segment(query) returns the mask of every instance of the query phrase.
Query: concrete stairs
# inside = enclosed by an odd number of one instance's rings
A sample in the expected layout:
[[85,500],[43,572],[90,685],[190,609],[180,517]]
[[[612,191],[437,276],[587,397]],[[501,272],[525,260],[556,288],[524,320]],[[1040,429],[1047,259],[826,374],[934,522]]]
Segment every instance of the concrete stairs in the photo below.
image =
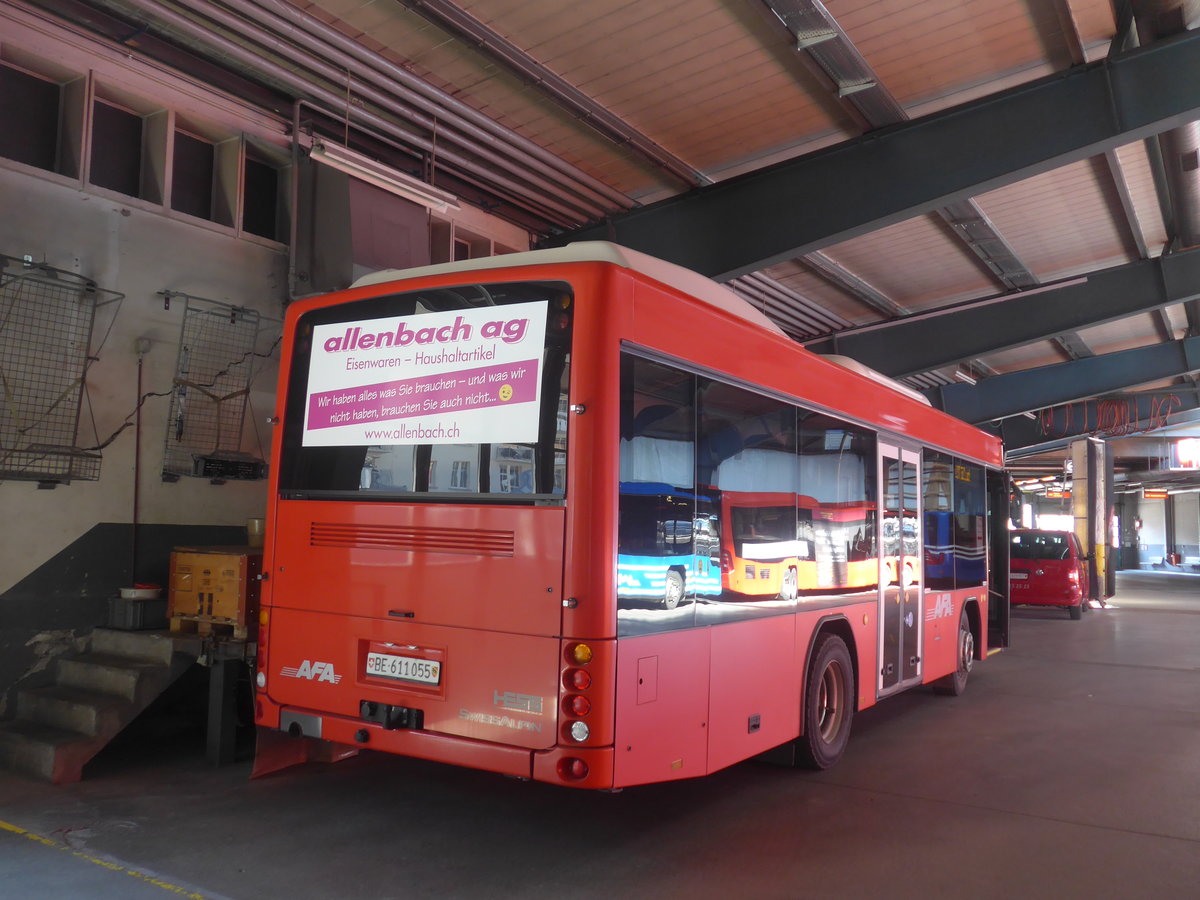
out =
[[97,627],[90,636],[90,646],[84,653],[63,655],[54,662],[54,682],[46,686],[18,689],[15,719],[0,723],[0,766],[30,774],[58,784],[81,781],[83,766],[186,670],[196,658],[176,651],[175,643],[168,633],[123,631]]

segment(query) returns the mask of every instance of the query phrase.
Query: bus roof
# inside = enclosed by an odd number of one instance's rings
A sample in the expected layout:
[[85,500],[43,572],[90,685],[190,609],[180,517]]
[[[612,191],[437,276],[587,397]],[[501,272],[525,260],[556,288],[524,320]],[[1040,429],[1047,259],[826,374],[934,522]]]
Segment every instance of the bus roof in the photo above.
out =
[[630,269],[749,321],[764,329],[780,335],[785,334],[774,322],[738,294],[704,276],[683,267],[609,242],[587,241],[571,243],[563,247],[523,252],[444,263],[404,270],[390,269],[369,274],[355,281],[352,287],[357,287],[435,275],[536,265],[583,262],[604,262]]

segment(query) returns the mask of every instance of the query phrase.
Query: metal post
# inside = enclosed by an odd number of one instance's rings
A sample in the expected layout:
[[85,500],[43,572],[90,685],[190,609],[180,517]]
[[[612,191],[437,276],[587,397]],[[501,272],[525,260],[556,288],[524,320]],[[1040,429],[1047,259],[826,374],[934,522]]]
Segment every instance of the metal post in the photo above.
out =
[[236,746],[237,712],[236,694],[242,659],[214,659],[209,668],[209,692],[206,757],[213,766],[230,764],[234,761]]

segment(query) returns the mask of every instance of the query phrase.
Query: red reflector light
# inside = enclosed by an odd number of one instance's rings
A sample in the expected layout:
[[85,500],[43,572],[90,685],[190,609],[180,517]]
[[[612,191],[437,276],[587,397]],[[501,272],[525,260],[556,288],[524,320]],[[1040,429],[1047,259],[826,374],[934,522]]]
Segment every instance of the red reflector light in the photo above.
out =
[[559,775],[565,780],[580,780],[588,776],[589,769],[586,763],[582,759],[574,758],[563,758],[558,764]]
[[569,695],[566,699],[564,705],[565,710],[568,714],[580,717],[586,716],[591,711],[591,703],[587,698],[581,695]]
[[564,686],[570,689],[581,691],[586,690],[592,685],[592,677],[586,670],[580,669],[572,669],[568,671],[564,680]]

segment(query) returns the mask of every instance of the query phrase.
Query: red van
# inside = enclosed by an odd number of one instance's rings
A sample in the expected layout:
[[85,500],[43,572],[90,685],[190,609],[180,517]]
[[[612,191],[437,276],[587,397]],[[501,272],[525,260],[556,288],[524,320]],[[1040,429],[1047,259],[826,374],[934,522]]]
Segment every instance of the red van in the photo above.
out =
[[1075,534],[1066,531],[1016,530],[1011,533],[1010,560],[1010,598],[1012,604],[1022,604],[1066,607],[1072,619],[1080,619],[1087,602],[1088,580],[1087,564]]

